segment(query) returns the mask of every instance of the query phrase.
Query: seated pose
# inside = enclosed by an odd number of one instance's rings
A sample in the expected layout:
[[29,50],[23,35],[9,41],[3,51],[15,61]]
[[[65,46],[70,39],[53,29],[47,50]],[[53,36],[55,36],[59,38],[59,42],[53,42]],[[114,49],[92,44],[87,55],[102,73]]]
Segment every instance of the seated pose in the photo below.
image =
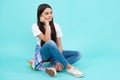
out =
[[[47,4],[41,4],[38,6],[37,13],[37,21],[34,25],[33,23],[32,30],[33,34],[37,39],[37,44],[35,50],[35,54],[34,52],[32,63],[33,61],[32,67],[33,69],[40,70],[45,70],[50,76],[54,76],[58,73],[57,72],[64,70],[62,69],[66,69],[66,72],[71,74],[77,77],[82,77],[83,75],[83,73],[81,72],[73,66],[71,65],[80,59],[80,53],[77,51],[66,50],[62,50],[61,38],[62,36],[63,35],[59,25],[53,22],[52,8]],[[50,61],[50,62],[49,66],[46,67],[42,64],[46,61]]]

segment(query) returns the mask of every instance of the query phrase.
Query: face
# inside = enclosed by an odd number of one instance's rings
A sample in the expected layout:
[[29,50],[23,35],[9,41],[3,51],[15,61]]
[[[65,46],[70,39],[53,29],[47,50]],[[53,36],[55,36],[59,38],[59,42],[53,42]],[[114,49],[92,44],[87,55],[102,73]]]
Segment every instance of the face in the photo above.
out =
[[50,8],[46,8],[43,12],[41,16],[43,17],[50,22],[51,21],[53,16],[52,15],[52,9]]

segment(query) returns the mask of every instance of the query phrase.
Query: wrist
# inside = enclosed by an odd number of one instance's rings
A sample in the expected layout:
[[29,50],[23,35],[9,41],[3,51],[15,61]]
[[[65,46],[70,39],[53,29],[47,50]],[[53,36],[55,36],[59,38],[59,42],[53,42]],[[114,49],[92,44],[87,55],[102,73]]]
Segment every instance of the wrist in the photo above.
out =
[[47,20],[45,23],[46,26],[49,26],[49,22]]

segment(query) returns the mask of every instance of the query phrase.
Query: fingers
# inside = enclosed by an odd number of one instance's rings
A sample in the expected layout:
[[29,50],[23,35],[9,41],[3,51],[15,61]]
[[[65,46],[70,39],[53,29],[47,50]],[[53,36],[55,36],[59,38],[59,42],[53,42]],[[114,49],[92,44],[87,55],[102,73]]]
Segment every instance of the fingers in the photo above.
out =
[[44,17],[40,17],[40,21],[44,23],[45,21]]
[[57,64],[59,65],[58,68],[59,66],[59,71],[61,71],[63,69],[61,64]]
[[57,62],[55,67],[57,71],[59,71],[63,70],[64,66],[63,68],[63,65],[58,62],[58,64]]
[[40,18],[40,22],[45,23],[43,24],[48,24],[49,22],[45,17],[41,16]]

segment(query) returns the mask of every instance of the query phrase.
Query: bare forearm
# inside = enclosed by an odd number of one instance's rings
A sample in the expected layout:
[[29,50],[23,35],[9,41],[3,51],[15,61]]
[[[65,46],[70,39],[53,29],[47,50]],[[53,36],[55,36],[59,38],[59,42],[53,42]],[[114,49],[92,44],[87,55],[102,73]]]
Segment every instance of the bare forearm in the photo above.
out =
[[62,46],[58,46],[59,49],[62,54],[63,49],[62,51]]
[[45,42],[48,42],[46,41],[51,40],[50,30],[49,25],[49,23],[46,23],[45,28]]
[[59,36],[57,39],[57,45],[61,53],[62,53],[62,49],[61,38]]

